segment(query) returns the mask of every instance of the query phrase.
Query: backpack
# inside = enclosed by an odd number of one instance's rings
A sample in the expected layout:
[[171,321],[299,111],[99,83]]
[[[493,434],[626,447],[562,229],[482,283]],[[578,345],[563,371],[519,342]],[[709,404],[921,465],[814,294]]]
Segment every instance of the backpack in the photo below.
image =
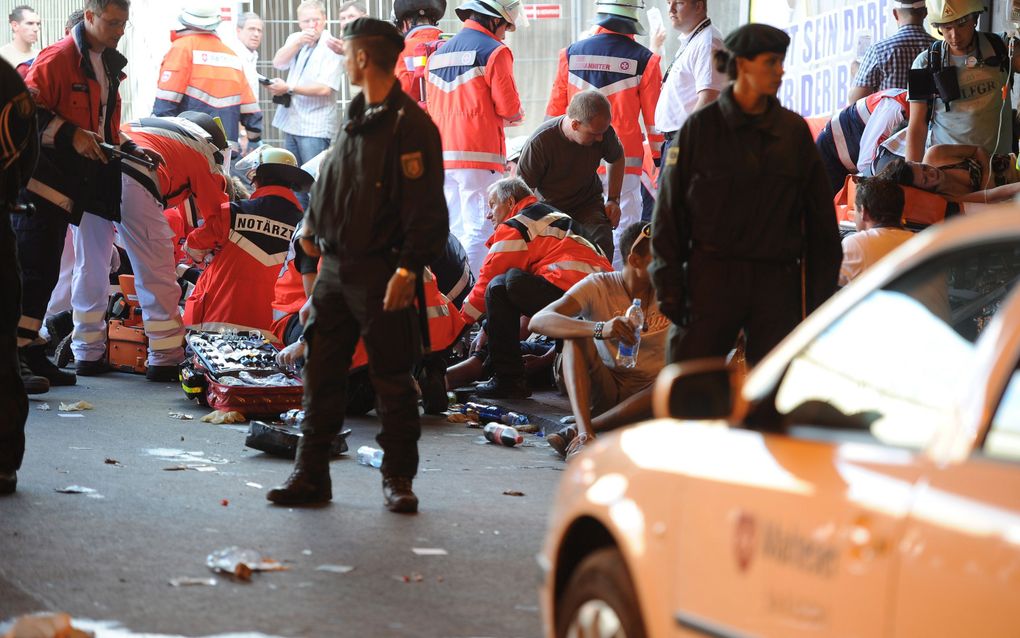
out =
[[427,112],[426,95],[426,67],[428,58],[433,54],[446,42],[442,39],[421,43],[414,48],[409,63],[413,60],[412,81],[410,92],[412,98],[416,100],[419,106]]
[[[988,32],[974,32],[977,40],[976,55],[978,62],[983,62],[981,54],[980,36],[984,35],[993,49],[994,55],[984,63],[988,66],[998,66],[1000,70],[1004,72],[1010,70],[1010,59],[1006,44],[1001,35]],[[945,42],[941,40],[937,40],[930,45],[928,52],[928,70],[933,78],[943,70],[943,58]],[[928,100],[928,120],[930,123],[934,110],[934,97]],[[1007,94],[1011,91],[1014,73],[1010,72],[1005,87],[1005,91]],[[950,102],[945,102],[946,111],[950,110]]]

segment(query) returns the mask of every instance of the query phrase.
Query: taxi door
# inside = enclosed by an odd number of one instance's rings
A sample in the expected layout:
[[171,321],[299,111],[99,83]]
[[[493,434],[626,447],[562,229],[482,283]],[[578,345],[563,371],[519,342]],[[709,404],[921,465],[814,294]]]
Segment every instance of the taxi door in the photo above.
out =
[[679,535],[674,607],[679,633],[685,636],[781,636],[787,638],[822,636],[877,638],[884,635],[888,625],[887,607],[897,538],[908,509],[911,486],[917,475],[913,454],[905,451],[839,440],[839,433],[807,425],[787,436],[768,435],[737,429],[727,431],[714,456],[704,451],[701,471],[689,474],[692,485],[685,491],[676,527]]

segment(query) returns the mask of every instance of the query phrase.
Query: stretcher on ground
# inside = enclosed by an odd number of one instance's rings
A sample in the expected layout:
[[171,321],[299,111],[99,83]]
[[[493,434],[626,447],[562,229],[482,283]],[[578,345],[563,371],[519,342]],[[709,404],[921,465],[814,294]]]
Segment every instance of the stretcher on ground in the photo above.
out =
[[[959,203],[949,201],[940,195],[913,187],[900,185],[904,195],[904,217],[905,225],[908,229],[917,231],[943,221],[947,218],[961,212]],[[855,220],[855,212],[856,188],[861,176],[847,175],[842,188],[834,198],[837,220],[842,228],[853,227]]]

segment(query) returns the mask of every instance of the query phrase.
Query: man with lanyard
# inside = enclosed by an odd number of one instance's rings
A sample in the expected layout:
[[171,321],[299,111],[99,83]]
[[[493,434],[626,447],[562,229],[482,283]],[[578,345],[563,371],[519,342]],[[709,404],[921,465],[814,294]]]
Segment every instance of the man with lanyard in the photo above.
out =
[[364,339],[382,432],[376,438],[384,453],[381,468],[385,506],[392,512],[412,513],[418,510],[418,499],[411,487],[419,462],[420,421],[412,369],[421,352],[420,317],[412,304],[425,268],[441,251],[450,228],[443,192],[442,148],[439,133],[426,114],[402,91],[393,71],[405,41],[392,23],[361,17],[345,27],[346,70],[353,84],[363,89],[351,102],[343,127],[324,162],[303,222],[302,248],[311,256],[322,255],[319,275],[312,293],[312,306],[305,332],[308,358],[303,371],[305,417],[293,472],[283,485],[267,492],[267,499],[279,505],[322,503],[332,499],[329,465],[330,444],[343,422],[347,398],[348,372],[359,337]]
[[[268,87],[278,105],[272,125],[284,133],[284,148],[295,156],[300,167],[326,149],[337,132],[337,117],[336,94],[340,87],[341,57],[330,49],[326,43],[333,38],[326,28],[325,8],[319,0],[305,0],[297,7],[297,17],[301,31],[291,34],[284,45],[276,53],[273,59],[274,69],[289,70],[286,82],[276,77]],[[298,198],[304,208],[308,206],[308,193],[298,193]]]
[[[614,200],[620,205],[621,215],[614,232],[614,244],[620,248],[620,238],[625,229],[640,219],[642,211],[641,178],[645,136],[641,127],[642,116],[653,158],[658,158],[662,139],[655,126],[654,114],[662,86],[660,57],[636,42],[633,36],[645,34],[645,30],[638,18],[638,11],[644,8],[643,0],[599,0],[596,4],[597,16],[594,34],[560,51],[558,71],[546,111],[547,118],[564,114],[572,96],[586,89],[596,89],[610,100],[612,116],[611,123],[625,150],[625,172],[621,192],[612,192],[605,167],[599,169],[609,200]],[[618,250],[612,264],[617,270],[623,266],[622,251]],[[605,69],[606,60],[610,60],[610,70]]]
[[722,35],[707,16],[707,0],[669,0],[669,16],[674,29],[680,32],[680,46],[664,75],[662,91],[655,110],[655,124],[664,137],[662,152],[663,158],[676,134],[691,113],[715,100],[726,84],[723,74],[714,69],[713,53],[722,47]]

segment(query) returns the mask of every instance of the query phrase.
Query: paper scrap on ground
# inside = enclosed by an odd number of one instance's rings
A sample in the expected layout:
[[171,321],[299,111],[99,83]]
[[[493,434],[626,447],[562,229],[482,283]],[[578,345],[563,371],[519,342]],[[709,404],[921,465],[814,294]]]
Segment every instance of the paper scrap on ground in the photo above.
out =
[[172,411],[168,411],[168,417],[172,419],[183,420],[193,420],[193,416],[188,414]]
[[80,630],[72,625],[72,620],[69,614],[63,613],[50,614],[46,613],[21,616],[15,622],[9,633],[4,635],[12,638],[29,637],[47,637],[51,636],[62,638],[90,638],[95,635],[90,632]]
[[258,489],[262,489],[263,485],[253,482],[246,482],[245,485],[254,488]]
[[51,410],[51,406],[47,403],[43,402],[44,403],[39,403],[36,407],[36,409],[43,411],[47,411]]
[[202,417],[200,421],[215,424],[224,424],[243,423],[247,420],[243,414],[235,411],[221,411],[217,410]]
[[95,407],[87,401],[82,400],[72,403],[68,403],[60,402],[58,409],[61,411],[76,411],[91,410]]
[[517,490],[504,490],[503,495],[519,497],[522,497],[526,495],[522,492]]
[[148,455],[156,457],[166,461],[176,462],[182,464],[187,464],[187,469],[198,469],[192,468],[192,464],[198,465],[215,464],[226,464],[231,461],[221,457],[211,456],[206,456],[204,452],[200,451],[188,451],[170,448],[154,448],[144,450]]
[[68,418],[84,418],[84,415],[80,413],[59,413],[58,415],[59,417]]
[[353,566],[328,564],[324,564],[316,567],[315,570],[318,571],[328,572],[342,574],[351,572],[355,569]]
[[448,422],[455,423],[466,423],[474,420],[469,416],[465,414],[457,412],[453,412],[455,413],[450,413],[447,417]]
[[83,494],[90,498],[95,498],[100,499],[104,498],[98,491],[92,488],[76,485],[71,485],[64,488],[55,489],[56,493],[73,494]]
[[448,553],[445,549],[439,548],[422,548],[416,547],[411,549],[416,555],[425,556],[431,556],[448,555]]
[[172,578],[168,581],[170,585],[174,587],[195,586],[214,586],[218,583],[217,579],[212,578],[177,577],[179,578]]

